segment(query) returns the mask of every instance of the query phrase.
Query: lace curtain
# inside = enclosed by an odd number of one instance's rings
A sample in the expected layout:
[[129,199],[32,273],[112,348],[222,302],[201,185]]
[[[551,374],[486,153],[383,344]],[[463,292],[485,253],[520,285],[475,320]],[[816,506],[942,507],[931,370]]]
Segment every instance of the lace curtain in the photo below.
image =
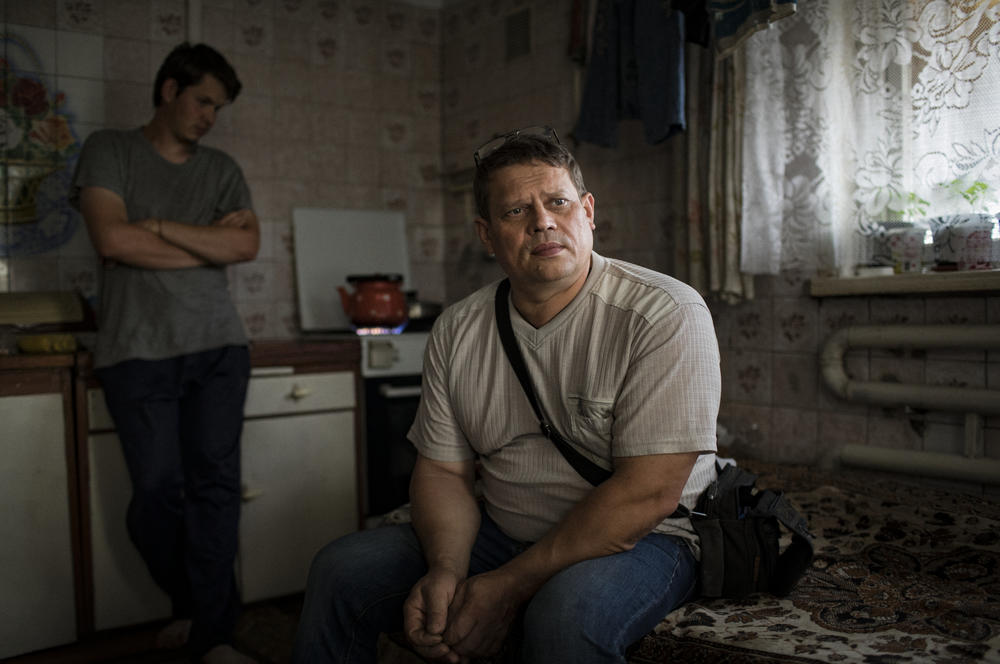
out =
[[846,274],[859,259],[862,233],[878,222],[977,211],[997,212],[1000,186],[1000,1],[980,0],[799,0],[796,14],[752,35],[744,44],[746,99],[743,132],[741,271],[752,274],[775,274],[783,270]]

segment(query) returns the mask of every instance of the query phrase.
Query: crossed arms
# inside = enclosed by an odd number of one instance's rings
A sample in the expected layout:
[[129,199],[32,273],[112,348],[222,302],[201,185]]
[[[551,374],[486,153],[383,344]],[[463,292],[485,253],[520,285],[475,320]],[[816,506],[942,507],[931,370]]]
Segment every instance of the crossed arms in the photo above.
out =
[[616,458],[614,475],[589,493],[553,529],[523,553],[493,571],[467,578],[470,552],[480,524],[479,510],[473,491],[473,461],[441,462],[419,455],[411,481],[413,524],[424,550],[429,572],[414,586],[404,606],[404,629],[409,639],[423,656],[452,663],[465,662],[469,656],[492,654],[499,648],[518,611],[550,577],[576,562],[629,550],[675,509],[699,452]]
[[80,209],[85,219],[92,242],[102,258],[148,269],[177,269],[211,264],[220,265],[252,260],[259,250],[260,236],[259,221],[251,209],[243,209],[228,213],[208,226],[198,226],[179,220],[145,219],[130,223],[124,201],[118,194],[101,187],[84,187],[80,194]]

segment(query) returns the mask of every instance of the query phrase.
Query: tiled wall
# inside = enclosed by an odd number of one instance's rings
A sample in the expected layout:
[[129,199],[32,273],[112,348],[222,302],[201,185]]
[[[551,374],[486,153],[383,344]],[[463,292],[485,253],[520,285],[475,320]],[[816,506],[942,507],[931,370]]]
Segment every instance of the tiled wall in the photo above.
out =
[[[807,295],[808,284],[803,275],[788,274],[777,277],[757,277],[757,298],[736,307],[713,303],[723,361],[723,404],[721,418],[735,438],[738,447],[770,459],[793,462],[824,463],[845,443],[862,443],[895,449],[960,454],[964,451],[964,414],[882,407],[847,402],[833,395],[820,375],[819,357],[823,344],[835,330],[851,325],[943,325],[1000,324],[1000,297],[970,295],[847,297],[814,298]],[[1000,389],[1000,355],[982,350],[895,351],[855,349],[846,354],[845,367],[849,376],[855,380]],[[1000,459],[1000,421],[987,417],[985,432],[986,457]]]
[[[441,54],[440,10],[407,3],[369,0],[201,0],[201,40],[214,45],[231,60],[245,87],[234,105],[224,110],[205,143],[225,149],[239,161],[249,182],[263,230],[261,251],[257,260],[230,268],[232,291],[250,334],[256,338],[294,336],[297,332],[290,211],[297,206],[404,210],[407,218],[410,246],[427,247],[442,229],[441,152]],[[5,0],[3,18],[7,32],[27,37],[34,47],[49,54],[44,72],[65,95],[80,140],[99,127],[129,128],[144,124],[152,115],[152,80],[167,51],[187,37],[187,3],[182,0]],[[0,254],[0,289],[18,291],[80,288],[90,297],[98,292],[97,262],[82,224],[76,219],[74,235],[63,244],[30,253]],[[427,299],[444,299],[444,277],[441,263],[417,254],[413,262],[414,285]]]
[[[296,331],[290,216],[294,205],[406,210],[414,283],[425,299],[451,302],[498,276],[497,266],[483,254],[473,228],[469,191],[473,150],[494,133],[533,124],[551,124],[572,147],[596,200],[597,250],[675,274],[670,230],[684,215],[684,140],[677,136],[658,146],[645,145],[638,121],[620,123],[617,149],[573,145],[571,137],[584,71],[567,57],[571,0],[467,0],[436,9],[376,0],[202,0],[202,37],[231,57],[246,87],[238,102],[225,111],[208,141],[233,153],[246,171],[265,232],[258,260],[231,269],[235,298],[253,337],[292,337]],[[974,297],[809,298],[806,275],[757,277],[757,299],[737,306],[712,303],[723,359],[724,400],[721,414],[738,442],[757,455],[779,460],[818,462],[840,443],[857,442],[939,451],[961,449],[961,416],[870,407],[840,401],[822,385],[818,365],[819,348],[833,329],[854,323],[1000,323],[1000,298]],[[67,93],[81,138],[99,126],[132,127],[149,119],[152,75],[169,48],[183,37],[186,4],[178,0],[5,0],[5,22],[51,46],[49,73]],[[849,354],[848,369],[856,377],[998,388],[1000,366],[979,352],[906,355],[863,351]],[[82,227],[70,241],[38,255],[0,259],[0,290],[79,289],[96,293],[96,262]],[[506,61],[506,17],[525,8],[531,10],[531,54]],[[1000,437],[992,426],[986,430],[988,455],[1000,458]]]

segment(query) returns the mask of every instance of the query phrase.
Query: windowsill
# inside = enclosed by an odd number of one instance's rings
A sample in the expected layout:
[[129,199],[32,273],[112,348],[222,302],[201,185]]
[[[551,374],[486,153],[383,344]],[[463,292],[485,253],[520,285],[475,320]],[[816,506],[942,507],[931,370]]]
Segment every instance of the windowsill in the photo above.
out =
[[810,295],[816,297],[887,294],[912,294],[978,292],[1000,291],[1000,269],[947,272],[905,273],[881,276],[813,278],[810,282]]

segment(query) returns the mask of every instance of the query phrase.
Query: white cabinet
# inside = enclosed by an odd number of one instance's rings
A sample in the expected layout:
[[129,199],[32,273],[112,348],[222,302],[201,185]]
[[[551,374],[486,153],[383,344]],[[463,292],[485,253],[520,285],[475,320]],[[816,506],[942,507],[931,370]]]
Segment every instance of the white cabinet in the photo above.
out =
[[[141,557],[131,542],[126,527],[126,512],[131,496],[131,486],[118,437],[112,432],[88,434],[89,492],[94,629],[100,630],[168,618],[171,614],[171,604],[167,595],[154,583]],[[110,428],[110,418],[104,406],[103,393],[98,389],[89,389],[87,396],[92,430]]]
[[[303,591],[312,556],[325,542],[358,528],[355,373],[351,371],[295,373],[293,367],[256,369],[248,388],[242,444],[242,506],[237,572],[244,603]],[[131,490],[121,451],[99,389],[88,389],[90,506],[95,629],[99,630],[169,617],[171,607],[165,595],[155,586],[127,535],[124,518]]]
[[[71,402],[67,391],[59,391],[18,385],[25,374],[2,373],[0,377],[0,438],[3,446],[0,461],[0,533],[0,658],[72,642],[78,636],[74,573],[74,539],[71,512],[71,478],[67,450],[66,408]],[[60,390],[57,379],[52,389]]]
[[310,563],[317,550],[335,537],[358,529],[358,520],[354,374],[350,372],[254,377],[249,388],[242,443],[243,507],[241,517],[238,567],[242,600],[247,602],[304,591]]

